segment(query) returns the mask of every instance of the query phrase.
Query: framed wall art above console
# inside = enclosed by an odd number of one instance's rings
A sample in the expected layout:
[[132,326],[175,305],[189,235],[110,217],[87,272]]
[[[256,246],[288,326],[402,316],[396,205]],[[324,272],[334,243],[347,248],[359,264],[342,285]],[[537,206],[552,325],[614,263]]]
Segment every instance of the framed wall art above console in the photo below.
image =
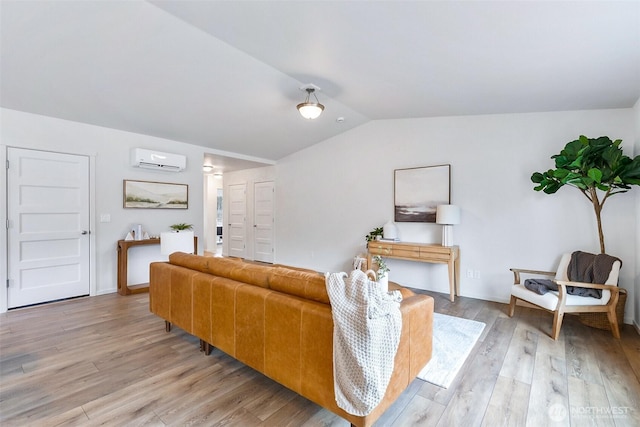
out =
[[450,182],[451,164],[403,169],[395,169],[394,174],[394,218],[396,222],[436,222],[436,209],[438,205],[449,204],[451,199]]

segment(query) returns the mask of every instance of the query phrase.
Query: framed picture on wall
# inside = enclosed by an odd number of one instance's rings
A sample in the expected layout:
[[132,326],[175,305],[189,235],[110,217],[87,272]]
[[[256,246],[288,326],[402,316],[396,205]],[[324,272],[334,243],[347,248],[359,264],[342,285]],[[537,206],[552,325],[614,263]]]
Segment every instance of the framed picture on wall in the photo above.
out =
[[157,209],[188,209],[188,185],[171,183],[128,180],[123,180],[123,208],[130,208]]
[[436,206],[443,204],[450,204],[450,178],[451,164],[442,165],[394,170],[394,217],[396,222],[436,222]]

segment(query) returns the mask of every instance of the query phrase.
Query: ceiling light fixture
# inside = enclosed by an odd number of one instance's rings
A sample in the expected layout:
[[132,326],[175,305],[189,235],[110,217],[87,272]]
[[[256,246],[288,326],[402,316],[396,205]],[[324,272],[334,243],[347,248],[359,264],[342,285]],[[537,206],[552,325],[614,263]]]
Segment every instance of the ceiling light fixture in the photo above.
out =
[[[308,93],[304,102],[297,105],[297,109],[304,118],[310,120],[315,119],[320,116],[324,109],[324,105],[320,104],[315,93],[316,90],[321,90],[314,85],[310,84],[299,89],[304,90]],[[312,94],[317,102],[314,103],[309,101]]]
[[203,171],[206,172],[210,172],[214,169],[213,166],[209,165],[204,165],[203,167]]

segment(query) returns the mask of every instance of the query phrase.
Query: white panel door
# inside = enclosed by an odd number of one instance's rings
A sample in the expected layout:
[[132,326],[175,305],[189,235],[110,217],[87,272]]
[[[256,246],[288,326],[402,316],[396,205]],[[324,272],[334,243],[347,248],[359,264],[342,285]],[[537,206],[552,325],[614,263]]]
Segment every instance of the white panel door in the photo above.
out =
[[7,155],[9,166],[7,170],[8,250],[8,307],[11,308],[89,294],[90,290],[89,181],[89,160],[87,156],[72,155],[14,148],[8,148]]
[[246,184],[237,184],[228,186],[229,199],[228,203],[229,209],[229,221],[227,233],[224,240],[228,240],[228,246],[229,256],[244,258],[246,257]]
[[259,261],[273,263],[274,259],[274,184],[272,180],[267,182],[256,182],[254,185],[254,260]]

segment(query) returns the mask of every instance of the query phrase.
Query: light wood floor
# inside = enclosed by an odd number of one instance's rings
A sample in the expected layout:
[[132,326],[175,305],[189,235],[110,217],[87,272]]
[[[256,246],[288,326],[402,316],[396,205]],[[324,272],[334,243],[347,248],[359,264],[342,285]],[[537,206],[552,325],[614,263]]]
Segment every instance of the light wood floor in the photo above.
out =
[[[106,425],[307,426],[348,426],[348,423],[217,350],[207,357],[199,351],[198,341],[175,327],[171,333],[164,332],[164,322],[148,311],[148,294],[122,296],[112,294],[67,301],[0,314],[0,425],[5,426]],[[559,340],[555,342],[546,335],[551,329],[551,315],[519,306],[513,319],[506,316],[507,305],[463,298],[450,303],[446,295],[434,294],[437,312],[478,320],[487,324],[480,340],[450,388],[445,390],[416,379],[378,422],[376,426],[535,426],[556,425],[640,426],[640,336],[629,326],[624,326],[621,340],[614,339],[609,332],[588,328],[567,315]]]

